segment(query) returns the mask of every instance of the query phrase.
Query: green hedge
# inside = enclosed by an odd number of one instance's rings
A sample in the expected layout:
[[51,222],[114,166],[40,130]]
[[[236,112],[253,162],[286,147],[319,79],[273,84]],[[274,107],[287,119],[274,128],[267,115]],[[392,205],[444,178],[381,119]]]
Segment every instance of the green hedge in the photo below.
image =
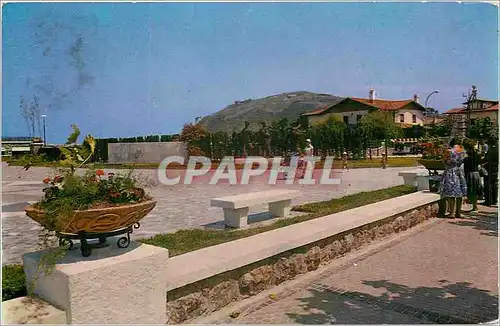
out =
[[23,266],[19,265],[6,265],[2,267],[2,301],[13,299],[19,297],[26,296],[27,292],[25,280],[25,275],[24,271]]

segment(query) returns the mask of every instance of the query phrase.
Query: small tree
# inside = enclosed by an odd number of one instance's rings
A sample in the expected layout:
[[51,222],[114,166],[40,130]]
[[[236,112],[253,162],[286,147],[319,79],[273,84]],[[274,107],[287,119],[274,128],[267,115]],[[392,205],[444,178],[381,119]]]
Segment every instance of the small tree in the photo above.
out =
[[207,138],[208,133],[204,126],[200,124],[195,124],[189,123],[185,124],[180,135],[180,140],[186,142],[188,147],[188,156],[200,156],[205,155],[201,148],[201,142]]
[[30,137],[35,137],[36,133],[35,129],[37,129],[38,133],[41,134],[40,127],[40,112],[39,101],[37,96],[33,96],[33,100],[28,103],[21,97],[20,104],[21,116],[23,117],[27,125]]
[[68,136],[66,144],[70,145],[76,143],[80,135],[80,131],[78,127],[74,124],[72,124],[71,127],[73,130],[73,132]]
[[375,110],[366,115],[361,119],[360,126],[363,134],[370,139],[385,139],[385,153],[387,156],[387,148],[389,139],[394,138],[399,138],[402,134],[402,130],[399,124],[395,123],[394,118],[393,112],[377,110]]
[[497,136],[498,132],[497,127],[493,121],[488,117],[483,118],[472,120],[469,132],[469,137],[473,139],[480,140],[480,139],[485,140],[492,138],[494,140]]

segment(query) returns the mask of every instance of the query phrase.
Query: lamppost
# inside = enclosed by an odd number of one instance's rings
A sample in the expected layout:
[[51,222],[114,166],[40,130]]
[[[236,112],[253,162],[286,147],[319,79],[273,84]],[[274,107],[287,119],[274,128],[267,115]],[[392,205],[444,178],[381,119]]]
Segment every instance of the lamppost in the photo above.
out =
[[428,101],[433,94],[438,94],[439,92],[439,90],[435,90],[431,92],[426,98],[425,102],[426,116],[427,114],[428,105],[427,107],[428,104]]
[[46,119],[47,115],[43,114],[45,115],[41,115],[43,122],[43,136],[44,146],[46,146],[47,145],[46,140]]
[[465,136],[470,136],[471,116],[472,105],[473,103],[477,98],[477,87],[474,85],[472,85],[472,89],[467,96],[465,94],[464,96],[466,99],[466,106],[467,104],[466,111],[466,131]]

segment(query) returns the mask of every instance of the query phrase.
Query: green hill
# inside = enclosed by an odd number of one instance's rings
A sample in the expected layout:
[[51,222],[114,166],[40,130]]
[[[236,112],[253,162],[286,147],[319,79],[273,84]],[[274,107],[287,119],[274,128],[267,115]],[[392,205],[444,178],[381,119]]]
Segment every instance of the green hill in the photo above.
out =
[[250,129],[257,129],[260,122],[264,121],[268,122],[277,119],[287,118],[291,120],[295,120],[303,113],[311,111],[319,108],[338,103],[342,98],[334,95],[313,93],[312,92],[300,91],[270,96],[259,99],[250,99],[242,101],[238,101],[215,113],[201,119],[199,123],[207,127],[210,132],[221,131],[225,131],[232,134],[233,131],[240,131],[244,126],[244,121],[250,121]]

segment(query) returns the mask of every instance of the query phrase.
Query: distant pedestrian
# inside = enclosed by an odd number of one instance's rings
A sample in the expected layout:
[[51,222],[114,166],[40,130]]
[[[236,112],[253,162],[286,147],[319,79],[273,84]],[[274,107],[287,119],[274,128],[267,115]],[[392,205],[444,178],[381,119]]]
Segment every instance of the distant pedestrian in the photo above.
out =
[[342,155],[342,161],[343,165],[342,170],[346,170],[349,171],[348,164],[348,156],[347,152],[344,151]]
[[483,155],[485,155],[488,151],[489,147],[487,143],[483,142],[485,141],[481,139],[479,142],[479,146],[478,144],[479,149],[479,153]]
[[312,144],[311,139],[306,139],[306,146],[304,150],[305,156],[307,156],[309,157],[314,155],[314,148]]
[[382,168],[385,169],[387,168],[387,156],[386,154],[382,154]]

